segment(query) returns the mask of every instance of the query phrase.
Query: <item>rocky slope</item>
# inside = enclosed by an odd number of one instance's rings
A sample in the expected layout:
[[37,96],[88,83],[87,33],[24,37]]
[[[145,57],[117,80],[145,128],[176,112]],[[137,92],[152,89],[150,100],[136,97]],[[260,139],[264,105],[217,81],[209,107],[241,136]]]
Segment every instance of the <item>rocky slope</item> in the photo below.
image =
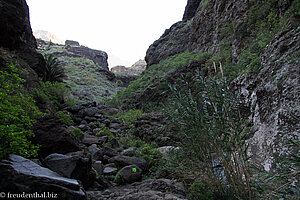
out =
[[94,101],[99,102],[114,95],[118,91],[122,89],[121,87],[117,86],[116,81],[115,75],[108,70],[107,56],[106,52],[98,50],[94,50],[84,46],[81,46],[78,42],[74,41],[67,40],[64,45],[55,44],[47,42],[42,40],[38,40],[38,51],[45,55],[52,55],[55,57],[57,57],[63,67],[64,67],[67,78],[65,81],[70,88],[73,96],[76,101],[82,103],[88,101]]

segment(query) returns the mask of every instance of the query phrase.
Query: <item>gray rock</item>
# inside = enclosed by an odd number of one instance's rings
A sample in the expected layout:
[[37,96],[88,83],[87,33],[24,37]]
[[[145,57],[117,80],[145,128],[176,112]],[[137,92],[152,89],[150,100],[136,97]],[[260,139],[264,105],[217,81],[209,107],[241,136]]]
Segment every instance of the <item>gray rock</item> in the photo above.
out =
[[109,128],[118,129],[122,127],[123,126],[119,123],[116,123],[114,122],[109,124]]
[[113,157],[118,155],[118,152],[116,150],[106,146],[105,146],[101,148],[102,151],[104,155],[105,155],[109,157]]
[[103,174],[104,167],[101,161],[95,161],[92,165],[93,167],[97,172],[99,176]]
[[109,167],[105,167],[103,171],[103,174],[107,174],[105,175],[110,174],[116,174],[118,170],[117,168]]
[[136,152],[135,148],[131,147],[127,149],[126,149],[121,152],[121,155],[128,156],[134,156],[135,152]]
[[94,136],[87,133],[86,134],[85,132],[84,137],[82,140],[83,143],[87,145],[97,144],[101,144],[105,142],[104,138],[105,140],[105,138]]
[[120,148],[120,144],[118,143],[117,139],[114,138],[109,141],[111,145],[112,148],[117,149],[115,148]]
[[46,168],[40,166],[29,160],[19,156],[11,154],[8,160],[2,160],[0,164],[0,191],[3,192],[18,193],[22,194],[23,192],[28,193],[42,193],[46,191],[52,193],[57,194],[57,198],[62,199],[86,199],[86,195],[84,190],[78,181],[73,179],[65,178],[54,172]]
[[52,154],[48,156],[47,156],[44,161],[46,166],[50,169],[65,177],[76,179],[82,181],[83,184],[85,188],[86,188],[92,184],[93,183],[91,183],[94,177],[92,177],[90,173],[92,164],[92,161],[88,158],[81,157],[77,156],[68,156],[60,154]]
[[98,161],[103,159],[103,152],[98,148],[96,144],[92,144],[92,145],[88,147],[89,153],[90,151],[93,159],[93,160],[97,160]]
[[91,122],[88,124],[91,129],[96,129],[98,127],[92,122]]
[[86,108],[82,110],[81,109],[78,113],[79,116],[84,117],[89,116],[87,117],[92,117],[96,116],[94,115],[101,112],[100,111],[97,107],[89,107],[91,108]]
[[121,176],[125,184],[126,183],[132,183],[141,179],[142,175],[142,171],[138,166],[134,165],[124,166],[117,174],[116,177]]
[[139,167],[143,170],[143,174],[144,173],[148,170],[148,165],[147,161],[141,158],[125,156],[121,155],[117,156],[116,156],[110,159],[109,158],[109,163],[115,163],[120,166],[123,167],[130,165],[135,165]]

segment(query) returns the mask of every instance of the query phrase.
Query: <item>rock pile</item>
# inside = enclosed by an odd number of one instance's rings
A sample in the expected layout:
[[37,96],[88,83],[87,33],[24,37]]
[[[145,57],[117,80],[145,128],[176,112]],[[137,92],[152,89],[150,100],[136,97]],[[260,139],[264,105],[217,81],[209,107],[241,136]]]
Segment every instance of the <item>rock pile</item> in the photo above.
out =
[[[90,199],[180,199],[184,199],[184,186],[166,179],[141,181],[142,175],[147,173],[149,169],[149,165],[146,160],[135,156],[135,148],[129,148],[123,145],[120,145],[119,138],[127,132],[128,127],[112,117],[119,110],[105,106],[97,106],[96,103],[87,103],[74,107],[68,107],[65,111],[70,113],[75,123],[73,126],[67,126],[61,123],[59,119],[52,115],[47,115],[39,119],[34,129],[36,136],[33,142],[37,144],[41,144],[40,159],[34,159],[35,163],[27,159],[14,155],[10,155],[10,159],[0,162],[0,171],[1,177],[7,177],[1,180],[1,191],[14,192],[36,192],[36,185],[42,188],[37,192],[44,191],[49,191],[57,194],[59,198],[86,199],[86,190]],[[79,129],[85,135],[81,138],[76,137],[71,133],[74,128]],[[100,134],[103,129],[110,130],[108,131],[115,136],[110,138],[109,136]],[[19,183],[19,179],[24,180]]]

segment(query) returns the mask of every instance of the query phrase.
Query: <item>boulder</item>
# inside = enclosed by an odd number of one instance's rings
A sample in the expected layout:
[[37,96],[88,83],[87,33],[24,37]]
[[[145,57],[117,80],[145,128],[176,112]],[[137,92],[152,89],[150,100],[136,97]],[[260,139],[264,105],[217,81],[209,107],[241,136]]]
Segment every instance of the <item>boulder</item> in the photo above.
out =
[[124,166],[117,174],[116,177],[120,177],[124,183],[132,183],[141,179],[142,177],[142,171],[138,166],[134,165]]
[[91,135],[87,133],[85,133],[82,142],[87,145],[97,144],[101,144],[105,142],[108,139],[105,137],[99,137]]
[[141,158],[125,156],[121,155],[117,156],[116,156],[110,159],[109,158],[109,163],[115,163],[120,166],[123,167],[130,165],[135,165],[139,167],[143,170],[143,174],[144,173],[148,170],[148,165],[147,161]]
[[46,168],[44,168],[29,160],[17,155],[11,154],[8,160],[2,160],[0,163],[0,191],[7,193],[17,193],[22,194],[23,192],[28,193],[42,193],[46,192],[53,193],[59,199],[86,199],[86,195],[84,190],[78,181],[73,179],[65,178],[54,172]]
[[92,156],[93,161],[94,160],[98,160],[96,161],[101,160],[103,159],[103,152],[98,148],[96,144],[94,144],[90,146],[89,145],[88,149]]
[[135,152],[136,152],[135,148],[131,147],[127,149],[126,149],[121,152],[121,155],[128,156],[134,156]]
[[115,114],[119,113],[119,110],[118,109],[107,106],[100,106],[100,110],[104,113],[109,116],[115,115]]
[[103,174],[107,175],[112,174],[116,174],[118,170],[117,168],[111,167],[105,167],[103,171]]
[[67,130],[64,126],[59,119],[52,115],[46,115],[40,118],[39,118],[33,128],[35,135],[32,139],[32,143],[41,145],[39,152],[39,156],[45,157],[52,153],[56,153],[65,154],[71,152],[80,151],[81,147],[80,141]]
[[77,156],[70,156],[59,154],[52,154],[48,156],[47,156],[44,161],[46,166],[53,171],[65,177],[76,179],[81,181],[82,182],[84,187],[87,188],[92,184],[95,177],[92,177],[90,173],[92,168],[92,163],[91,159]]
[[101,147],[103,148],[101,149],[103,153],[103,155],[105,155],[109,157],[113,157],[118,155],[118,152],[116,150],[106,146],[103,146],[105,147]]
[[96,114],[101,112],[100,111],[98,108],[94,107],[89,107],[91,108],[86,108],[79,111],[78,114],[78,115],[82,117],[89,116],[87,117],[92,117]]
[[103,173],[104,167],[101,161],[95,161],[94,163],[93,161],[92,167],[95,169],[99,176],[101,176]]

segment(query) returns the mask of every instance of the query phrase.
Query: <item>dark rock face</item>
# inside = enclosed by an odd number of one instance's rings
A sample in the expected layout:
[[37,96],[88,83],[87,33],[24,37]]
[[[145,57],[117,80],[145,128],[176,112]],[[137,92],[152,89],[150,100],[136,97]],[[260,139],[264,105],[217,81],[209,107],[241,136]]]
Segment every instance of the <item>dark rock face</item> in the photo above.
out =
[[[249,8],[249,1],[234,1],[236,2],[221,0],[223,1],[211,1],[189,0],[182,21],[175,24],[169,29],[167,29],[163,35],[148,48],[146,55],[147,66],[158,63],[159,61],[176,54],[184,52],[187,50],[192,51],[209,51],[214,53],[219,51],[219,44],[222,38],[220,35],[220,30],[226,26],[226,24],[231,23],[235,24],[235,28],[239,27],[246,21],[247,11]],[[243,47],[243,41],[239,38],[232,38],[232,47],[234,56],[237,56],[237,49]]]
[[94,63],[99,65],[99,66],[107,71],[109,71],[107,62],[108,56],[106,52],[98,50],[91,49],[87,47],[83,46],[81,46],[78,42],[74,41],[67,40],[65,43],[66,45],[66,49],[71,52],[75,54],[75,55],[79,55],[87,58],[93,61]]
[[201,1],[202,0],[189,0],[186,6],[183,18],[183,21],[189,20],[193,18],[195,15]]
[[145,59],[147,63],[147,67],[148,66],[159,63],[159,61],[176,54],[181,53],[188,49],[189,45],[189,39],[191,32],[190,32],[192,24],[191,21],[186,21],[182,22],[178,22],[174,24],[171,28],[166,30],[165,33],[148,48]]
[[45,66],[45,62],[42,55],[36,52],[35,48],[37,47],[36,41],[32,33],[32,32],[29,20],[29,10],[25,0],[12,1],[6,0],[0,0],[0,46],[8,48],[11,50],[16,50],[20,57],[26,61],[29,65],[36,73],[40,75],[44,72]]
[[25,0],[17,1],[1,0],[0,3],[0,33],[1,37],[0,42],[0,46],[6,47],[13,50],[18,49],[24,45],[26,45],[32,48],[36,48],[36,42],[31,30],[29,19],[29,10]]
[[35,137],[32,139],[35,144],[39,144],[41,145],[39,153],[42,157],[45,157],[53,153],[58,153],[65,154],[71,152],[79,151],[80,149],[80,144],[77,138],[70,133],[56,117],[50,115],[46,115],[38,120],[38,122],[34,125],[34,129]]
[[17,193],[22,194],[23,192],[28,193],[38,193],[43,194],[44,192],[52,194],[57,194],[56,198],[61,199],[86,199],[85,191],[81,186],[78,181],[73,179],[65,178],[50,170],[42,167],[29,160],[19,156],[13,154],[9,156],[9,160],[5,160],[1,161],[0,166],[0,190],[3,192]]

